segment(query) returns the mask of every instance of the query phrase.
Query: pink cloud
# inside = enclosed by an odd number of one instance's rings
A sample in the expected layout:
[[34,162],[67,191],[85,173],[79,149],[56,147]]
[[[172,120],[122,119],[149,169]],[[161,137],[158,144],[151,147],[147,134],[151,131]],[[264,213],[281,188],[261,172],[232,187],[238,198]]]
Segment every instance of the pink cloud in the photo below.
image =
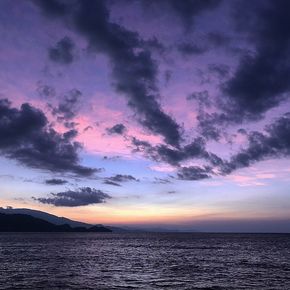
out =
[[237,175],[231,175],[226,178],[231,181],[232,181],[238,185],[241,186],[263,186],[266,184],[262,182],[255,176]]
[[162,172],[173,172],[177,170],[173,167],[169,165],[165,164],[158,164],[160,165],[155,165],[148,167],[152,170]]

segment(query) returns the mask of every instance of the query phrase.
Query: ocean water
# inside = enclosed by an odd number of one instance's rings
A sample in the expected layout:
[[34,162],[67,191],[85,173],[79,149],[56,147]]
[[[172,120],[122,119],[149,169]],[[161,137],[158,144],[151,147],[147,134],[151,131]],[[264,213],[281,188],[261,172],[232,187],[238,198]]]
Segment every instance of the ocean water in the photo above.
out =
[[197,234],[151,233],[145,234],[77,233],[0,233],[0,289],[120,289],[209,289],[213,290],[226,289],[271,289],[276,290],[290,290],[290,235],[268,234]]

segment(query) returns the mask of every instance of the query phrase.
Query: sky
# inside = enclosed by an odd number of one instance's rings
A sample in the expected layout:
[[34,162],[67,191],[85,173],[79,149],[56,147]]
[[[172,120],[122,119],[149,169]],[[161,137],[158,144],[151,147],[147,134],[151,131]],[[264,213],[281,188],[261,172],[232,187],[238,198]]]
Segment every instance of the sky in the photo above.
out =
[[35,209],[86,222],[145,228],[162,228],[184,230],[224,231],[290,232],[290,29],[290,2],[285,0],[259,1],[186,0],[182,1],[168,0],[63,0],[1,0],[0,6],[0,205]]

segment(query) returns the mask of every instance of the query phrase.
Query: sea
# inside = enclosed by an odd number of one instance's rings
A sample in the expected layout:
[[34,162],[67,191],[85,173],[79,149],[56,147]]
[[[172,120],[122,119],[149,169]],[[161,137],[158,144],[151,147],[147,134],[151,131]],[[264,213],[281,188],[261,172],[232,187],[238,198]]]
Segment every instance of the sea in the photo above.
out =
[[110,289],[207,289],[211,290],[232,289],[257,289],[290,290],[290,234],[219,234],[197,233],[29,233],[0,233],[0,289]]

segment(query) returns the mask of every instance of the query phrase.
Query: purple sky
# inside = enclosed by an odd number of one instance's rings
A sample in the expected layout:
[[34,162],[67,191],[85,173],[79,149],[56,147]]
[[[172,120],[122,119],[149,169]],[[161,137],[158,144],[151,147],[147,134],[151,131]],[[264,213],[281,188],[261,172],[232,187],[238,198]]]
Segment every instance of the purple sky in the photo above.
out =
[[213,231],[255,231],[290,232],[290,99],[290,2],[285,0],[256,1],[183,0],[145,0],[69,1],[53,0],[17,1],[1,0],[0,8],[0,206],[27,207],[93,223],[206,230]]

